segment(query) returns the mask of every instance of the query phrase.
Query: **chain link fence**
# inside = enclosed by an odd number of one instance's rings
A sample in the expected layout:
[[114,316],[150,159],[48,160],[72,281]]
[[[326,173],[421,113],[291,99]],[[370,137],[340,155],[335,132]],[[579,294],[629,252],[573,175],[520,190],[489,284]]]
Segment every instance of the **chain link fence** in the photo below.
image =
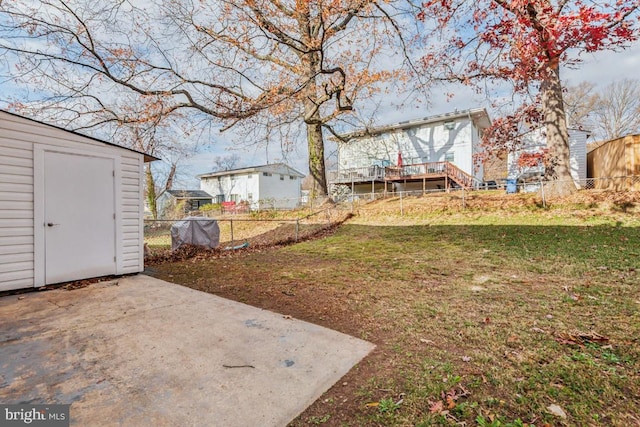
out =
[[[251,247],[270,246],[291,243],[303,240],[331,228],[340,223],[356,212],[366,212],[366,205],[373,201],[382,200],[393,202],[394,209],[402,215],[416,209],[412,207],[412,199],[430,197],[430,203],[434,209],[446,210],[483,209],[517,200],[511,196],[517,193],[523,193],[532,195],[525,202],[547,207],[550,183],[543,180],[524,182],[505,180],[476,189],[452,188],[448,190],[439,189],[415,191],[378,192],[362,193],[343,192],[334,196],[335,204],[327,204],[325,199],[313,199],[307,198],[298,201],[298,208],[294,210],[282,210],[272,209],[252,211],[210,209],[190,213],[200,216],[204,219],[216,219],[220,229],[220,248],[225,249],[243,245]],[[586,193],[602,191],[621,194],[631,192],[640,196],[640,176],[626,176],[622,177],[592,178],[580,181],[571,181]],[[146,254],[151,255],[169,251],[171,247],[171,226],[181,219],[145,219],[144,224]],[[375,209],[385,209],[378,205]]]
[[[286,244],[301,241],[331,228],[347,219],[350,215],[350,209],[343,205],[334,205],[317,210],[279,211],[274,210],[249,213],[235,213],[223,215],[218,215],[211,211],[207,211],[205,216],[201,211],[202,220],[216,220],[220,230],[220,249],[225,250],[237,249],[239,247],[259,247]],[[144,219],[144,231],[145,251],[147,256],[159,254],[171,250],[171,228],[173,224],[184,219],[175,220],[171,219]],[[187,221],[200,221],[196,217]]]
[[[440,189],[405,191],[365,193],[360,194],[356,193],[343,195],[342,202],[350,206],[352,211],[364,212],[359,209],[364,205],[375,200],[384,200],[392,202],[396,213],[404,214],[415,210],[412,205],[416,199],[427,197],[431,208],[438,210],[455,210],[473,209],[480,210],[513,204],[532,204],[545,208],[550,201],[549,195],[553,190],[552,186],[565,181],[550,182],[542,180],[519,182],[515,180],[505,180],[500,182],[494,182],[475,189],[453,188],[448,190]],[[640,176],[625,176],[623,177],[591,178],[578,181],[567,181],[578,187],[586,199],[591,194],[606,192],[615,195],[628,195],[628,198],[640,200]],[[385,209],[377,204],[375,209]],[[521,194],[520,198],[512,197],[517,194]],[[530,196],[522,199],[522,195]]]

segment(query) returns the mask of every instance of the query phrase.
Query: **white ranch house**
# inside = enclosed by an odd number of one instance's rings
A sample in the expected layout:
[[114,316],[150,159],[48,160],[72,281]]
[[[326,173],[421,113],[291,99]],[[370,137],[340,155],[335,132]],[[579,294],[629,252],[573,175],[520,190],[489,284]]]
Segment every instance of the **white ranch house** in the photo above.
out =
[[403,191],[420,190],[424,191],[454,187],[477,187],[483,183],[483,166],[474,163],[474,156],[480,152],[480,143],[483,130],[490,126],[491,122],[486,109],[469,109],[365,130],[341,136],[349,142],[338,142],[338,168],[329,175],[330,184],[347,186],[355,193],[366,193],[388,191]]
[[142,153],[0,110],[0,291],[40,286],[94,277],[142,272],[144,268],[143,251],[143,163],[156,159]]
[[304,175],[293,168],[283,163],[277,163],[224,171],[215,172],[199,175],[200,183],[200,189],[211,195],[214,203],[231,202],[248,202],[251,209],[264,209],[268,208],[285,209],[293,209],[299,205],[301,196],[301,181]]

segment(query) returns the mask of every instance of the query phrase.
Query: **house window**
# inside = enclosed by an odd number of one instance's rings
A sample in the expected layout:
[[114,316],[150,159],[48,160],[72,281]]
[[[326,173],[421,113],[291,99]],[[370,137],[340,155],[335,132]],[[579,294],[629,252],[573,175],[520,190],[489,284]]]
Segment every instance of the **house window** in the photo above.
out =
[[248,177],[246,178],[250,179],[254,176],[250,174],[246,176]]
[[233,181],[237,180],[237,177],[235,175],[231,175],[231,180]]
[[220,204],[225,201],[225,196],[224,194],[220,194],[216,196],[216,203],[219,204]]
[[445,156],[444,160],[447,162],[454,162],[455,160],[454,152],[448,152],[444,154],[446,155]]
[[248,193],[247,195],[247,199],[250,201],[254,200],[253,199],[253,195],[252,193]]
[[263,176],[272,176],[272,173],[267,172],[263,172]]
[[284,180],[284,176],[282,175],[280,175],[280,180]]
[[291,180],[295,180],[297,178],[293,176],[289,176],[290,181]]
[[240,200],[240,196],[237,194],[231,194],[229,198],[230,201],[235,202],[239,202]]

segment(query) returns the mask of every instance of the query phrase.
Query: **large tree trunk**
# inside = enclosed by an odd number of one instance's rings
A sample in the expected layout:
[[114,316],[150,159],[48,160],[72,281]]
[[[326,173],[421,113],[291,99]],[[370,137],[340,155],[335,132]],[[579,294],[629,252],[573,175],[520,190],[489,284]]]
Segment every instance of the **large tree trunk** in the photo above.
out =
[[328,196],[328,188],[326,180],[326,175],[324,151],[324,145],[322,127],[320,124],[313,123],[306,125],[309,156],[309,171],[313,180],[316,192],[315,196]]
[[[320,53],[316,50],[310,49],[307,53],[301,54],[300,58],[305,70],[307,81],[303,91],[304,117],[306,128],[309,159],[309,171],[313,180],[314,196],[319,197],[327,197],[329,193],[326,178],[324,143],[322,125],[322,115],[318,101],[319,97],[318,77],[322,69]],[[313,29],[311,23],[311,15],[309,9],[309,3],[303,3],[304,12],[300,15],[299,24],[301,32],[304,36],[303,41],[306,46],[311,46],[315,45],[314,37],[317,37],[317,29]]]
[[158,215],[156,199],[155,182],[151,169],[151,163],[147,163],[145,171],[146,185],[146,194],[147,200],[153,219],[157,219]]
[[562,88],[559,71],[559,65],[550,65],[545,79],[541,86],[542,104],[548,151],[545,161],[545,178],[548,182],[545,188],[550,196],[561,196],[570,194],[576,190],[576,186],[573,180],[570,169],[570,160],[569,137],[563,101]]

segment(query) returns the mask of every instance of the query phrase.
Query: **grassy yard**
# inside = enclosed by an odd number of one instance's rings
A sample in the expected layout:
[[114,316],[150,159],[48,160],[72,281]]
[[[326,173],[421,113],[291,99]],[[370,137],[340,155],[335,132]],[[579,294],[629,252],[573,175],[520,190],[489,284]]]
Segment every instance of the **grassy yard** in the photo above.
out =
[[402,217],[391,201],[367,206],[330,236],[282,248],[217,259],[197,260],[154,266],[157,277],[333,328],[375,343],[378,348],[298,418],[291,425],[372,426],[442,425],[515,426],[640,425],[640,216],[625,209],[576,206],[553,209],[528,208],[486,211],[437,211],[419,208],[421,201],[404,201]]

